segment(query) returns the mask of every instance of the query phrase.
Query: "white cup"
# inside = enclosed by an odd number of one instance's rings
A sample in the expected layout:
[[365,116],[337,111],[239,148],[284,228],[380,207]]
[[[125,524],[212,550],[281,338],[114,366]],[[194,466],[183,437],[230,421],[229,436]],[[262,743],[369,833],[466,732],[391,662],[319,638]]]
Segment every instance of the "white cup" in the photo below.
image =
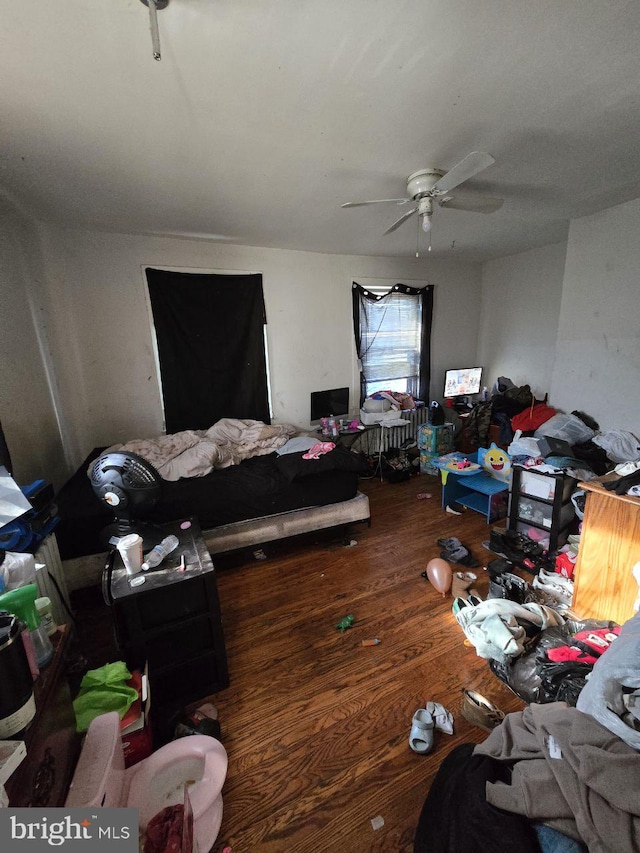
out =
[[140,572],[143,558],[143,541],[140,535],[133,533],[120,538],[117,543],[117,548],[120,553],[126,571],[128,575],[134,575]]

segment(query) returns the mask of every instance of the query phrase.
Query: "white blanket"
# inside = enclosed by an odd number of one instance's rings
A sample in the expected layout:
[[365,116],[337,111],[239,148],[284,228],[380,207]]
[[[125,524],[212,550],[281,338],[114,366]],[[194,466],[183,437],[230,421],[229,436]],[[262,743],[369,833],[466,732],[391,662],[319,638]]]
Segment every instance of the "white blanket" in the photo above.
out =
[[189,430],[149,439],[139,439],[110,447],[107,451],[129,451],[141,456],[153,465],[163,479],[173,481],[183,478],[202,477],[215,469],[229,467],[252,456],[269,454],[284,445],[297,430],[292,424],[268,425],[260,421],[225,418],[217,422],[207,430]]

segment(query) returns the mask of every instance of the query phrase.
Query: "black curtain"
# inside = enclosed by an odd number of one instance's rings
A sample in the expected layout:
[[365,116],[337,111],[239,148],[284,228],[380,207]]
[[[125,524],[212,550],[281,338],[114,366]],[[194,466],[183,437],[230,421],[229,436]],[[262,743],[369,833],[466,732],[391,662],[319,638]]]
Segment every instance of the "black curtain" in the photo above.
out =
[[147,268],[146,273],[156,334],[167,434],[187,429],[206,429],[223,417],[245,418],[270,422],[263,326],[266,322],[261,274],[229,275],[184,273]]
[[[415,296],[419,300],[421,319],[420,367],[418,399],[427,402],[430,398],[430,348],[433,308],[433,299],[434,285],[428,285],[422,288],[413,288],[403,284],[397,284],[384,296],[377,296],[354,281],[352,285],[352,305],[354,334],[358,358],[362,359],[361,320],[364,312],[360,309],[364,300],[377,301],[383,300],[393,291]],[[361,369],[360,374],[360,404],[364,401],[366,394],[366,378]]]
[[0,422],[0,465],[4,466],[9,474],[12,475],[13,468],[11,458],[2,427]]

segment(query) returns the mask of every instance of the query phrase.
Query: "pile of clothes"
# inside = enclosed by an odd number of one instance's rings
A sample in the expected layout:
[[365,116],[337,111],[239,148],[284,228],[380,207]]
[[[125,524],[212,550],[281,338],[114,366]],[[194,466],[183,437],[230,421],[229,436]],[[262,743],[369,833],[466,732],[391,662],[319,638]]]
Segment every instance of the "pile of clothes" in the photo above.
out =
[[[476,403],[465,421],[465,436],[474,447],[489,447],[489,429],[492,424],[499,426],[499,444],[508,449],[512,462],[524,464],[527,459],[542,459],[580,480],[588,480],[608,473],[624,463],[640,462],[640,440],[631,432],[618,429],[601,430],[596,420],[580,410],[564,414],[548,404],[546,395],[541,401],[536,398],[529,385],[516,386],[508,377],[498,377],[489,400]],[[640,474],[636,468],[628,486],[640,485]]]
[[640,705],[640,613],[619,629],[576,631],[564,648],[579,648],[597,659],[574,708],[564,701],[531,705],[522,711],[508,714],[481,744],[463,744],[454,749],[441,764],[421,811],[414,842],[414,853],[480,853],[516,849],[522,853],[561,851],[568,853],[634,853],[640,849]]
[[[483,601],[474,596],[454,598],[452,610],[468,641],[475,647],[477,655],[488,660],[492,672],[525,702],[546,703],[562,700],[574,706],[595,663],[618,635],[619,627],[614,623],[595,620],[578,620],[569,614],[574,582],[559,571],[552,568],[553,559],[535,543],[516,531],[494,529],[485,545],[503,557],[488,562],[486,569],[490,576],[487,600]],[[528,565],[533,577],[532,584],[510,570]]]

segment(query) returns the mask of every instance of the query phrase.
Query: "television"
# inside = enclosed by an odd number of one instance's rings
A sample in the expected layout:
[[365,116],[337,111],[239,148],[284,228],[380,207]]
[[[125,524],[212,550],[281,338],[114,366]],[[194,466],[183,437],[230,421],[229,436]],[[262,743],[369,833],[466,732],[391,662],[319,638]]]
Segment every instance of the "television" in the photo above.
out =
[[482,367],[472,367],[474,368],[456,369],[446,370],[445,377],[444,398],[451,398],[477,394],[481,391]]
[[349,415],[349,388],[345,387],[321,391],[311,392],[310,399],[311,423],[319,423],[322,417],[344,417]]

